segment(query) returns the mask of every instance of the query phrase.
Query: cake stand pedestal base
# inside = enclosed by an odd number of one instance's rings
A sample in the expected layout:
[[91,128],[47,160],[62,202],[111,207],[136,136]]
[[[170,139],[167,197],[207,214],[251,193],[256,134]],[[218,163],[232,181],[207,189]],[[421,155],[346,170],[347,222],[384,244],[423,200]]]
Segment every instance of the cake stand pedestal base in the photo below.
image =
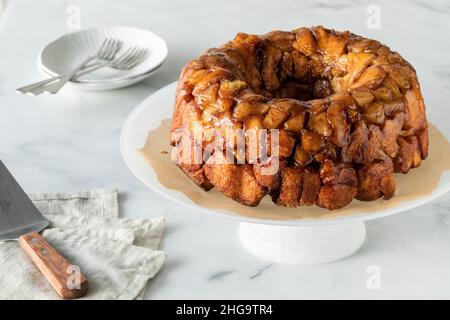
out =
[[244,247],[256,256],[267,261],[283,264],[317,264],[333,262],[344,258],[354,253],[363,244],[366,235],[366,231],[364,222],[357,222],[333,224],[328,224],[316,226],[282,226],[248,223],[241,222],[239,230],[240,240]]

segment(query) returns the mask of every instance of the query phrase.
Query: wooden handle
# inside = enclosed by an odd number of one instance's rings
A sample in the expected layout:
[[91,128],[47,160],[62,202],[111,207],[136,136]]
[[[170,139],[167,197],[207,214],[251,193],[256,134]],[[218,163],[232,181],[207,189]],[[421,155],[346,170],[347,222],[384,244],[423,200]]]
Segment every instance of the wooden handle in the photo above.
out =
[[81,297],[87,293],[89,286],[87,279],[82,274],[78,272],[78,267],[73,265],[61,255],[51,246],[36,232],[32,232],[22,235],[19,239],[19,244],[46,278],[59,295],[64,299],[73,299]]

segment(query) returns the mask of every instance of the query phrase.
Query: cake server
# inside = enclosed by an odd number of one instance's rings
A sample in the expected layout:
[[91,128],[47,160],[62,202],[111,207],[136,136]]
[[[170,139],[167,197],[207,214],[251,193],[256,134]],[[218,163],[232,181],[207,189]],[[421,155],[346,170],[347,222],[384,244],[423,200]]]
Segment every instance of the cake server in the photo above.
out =
[[39,233],[51,224],[41,214],[8,170],[4,164],[0,161],[0,241],[5,241],[18,240],[21,247],[47,279],[52,286],[61,297],[65,299],[72,299],[80,297],[86,294],[89,286],[86,278],[81,274],[77,272],[78,268],[74,266],[52,247],[43,238]]

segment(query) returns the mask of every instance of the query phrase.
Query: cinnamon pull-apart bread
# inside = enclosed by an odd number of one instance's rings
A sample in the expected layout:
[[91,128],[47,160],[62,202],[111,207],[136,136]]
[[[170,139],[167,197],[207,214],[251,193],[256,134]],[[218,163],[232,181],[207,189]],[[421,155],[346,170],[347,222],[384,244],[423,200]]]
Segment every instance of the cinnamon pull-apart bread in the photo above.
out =
[[171,127],[171,143],[175,146],[174,159],[179,167],[198,185],[207,191],[214,188],[241,204],[255,206],[268,194],[277,205],[292,207],[314,205],[330,209],[342,208],[354,199],[366,201],[393,197],[395,190],[394,172],[406,173],[412,168],[418,167],[428,154],[428,129],[424,103],[414,68],[397,53],[377,41],[364,38],[348,32],[339,32],[319,27],[301,28],[289,32],[274,31],[262,36],[239,33],[233,40],[218,48],[212,48],[185,66],[180,76]]

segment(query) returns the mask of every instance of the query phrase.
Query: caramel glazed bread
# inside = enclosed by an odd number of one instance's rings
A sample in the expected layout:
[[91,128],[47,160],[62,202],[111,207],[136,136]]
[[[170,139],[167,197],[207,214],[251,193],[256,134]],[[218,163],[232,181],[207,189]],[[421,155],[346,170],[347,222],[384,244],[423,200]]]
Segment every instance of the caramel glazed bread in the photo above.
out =
[[315,204],[323,208],[334,209],[348,205],[354,198],[365,201],[392,197],[395,191],[394,172],[406,173],[412,168],[418,167],[428,154],[428,128],[424,103],[414,68],[397,53],[377,41],[364,38],[348,32],[339,32],[319,26],[310,28],[300,28],[290,32],[274,31],[262,36],[240,33],[231,41],[219,48],[212,48],[185,66],[180,76],[171,126],[171,143],[179,146],[175,151],[176,157],[181,155],[179,128],[192,133],[193,125],[200,123],[204,130],[226,126],[245,129],[279,129],[279,170],[273,175],[260,175],[260,169],[265,163],[247,161],[243,164],[212,164],[217,152],[199,164],[177,162],[178,166],[197,184],[207,191],[214,187],[237,202],[249,206],[256,206],[267,193],[277,205],[292,207]]

